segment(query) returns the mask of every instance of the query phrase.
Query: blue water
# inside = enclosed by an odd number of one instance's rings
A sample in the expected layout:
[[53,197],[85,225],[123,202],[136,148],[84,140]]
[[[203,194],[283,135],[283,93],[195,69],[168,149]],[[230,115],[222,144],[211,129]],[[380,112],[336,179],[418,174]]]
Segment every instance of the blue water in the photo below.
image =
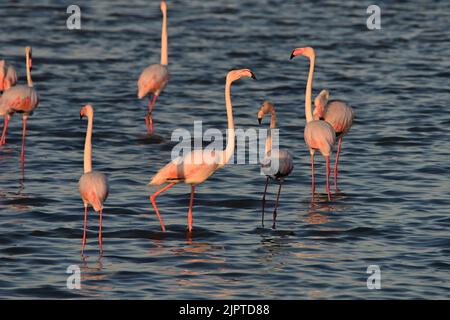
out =
[[[368,1],[241,1],[168,1],[170,83],[157,102],[154,113],[156,137],[145,137],[145,101],[136,99],[136,81],[143,67],[159,61],[161,15],[157,1],[76,1],[82,12],[82,31],[66,30],[66,2],[40,0],[32,1],[5,1],[0,4],[0,54],[18,69],[21,84],[25,82],[24,46],[33,45],[33,78],[42,102],[28,122],[25,180],[21,182],[20,149],[22,120],[18,114],[11,120],[6,145],[0,149],[0,298],[84,298],[193,299],[250,298],[330,299],[449,298],[450,237],[449,128],[450,13],[446,1],[377,2],[382,11],[381,30],[366,29]],[[241,80],[232,89],[236,127],[257,128],[257,110],[266,98],[276,103],[281,146],[292,151],[296,167],[283,188],[278,213],[278,228],[271,231],[271,213],[277,189],[270,186],[266,229],[260,227],[261,199],[265,181],[257,165],[228,165],[197,188],[194,210],[194,231],[190,238],[186,232],[189,186],[178,185],[157,199],[168,232],[162,233],[148,197],[151,191],[146,186],[152,175],[170,159],[172,130],[180,127],[192,131],[194,120],[203,120],[203,128],[225,129],[224,79],[228,69],[247,66],[254,71],[259,81]],[[309,63],[301,57],[288,61],[292,48],[309,45],[317,50],[313,95],[328,87],[333,98],[346,100],[353,106],[357,116],[351,131],[344,139],[340,167],[340,191],[328,203],[324,197],[324,160],[316,155],[316,184],[321,195],[311,203],[309,153],[303,140],[304,118],[304,91]],[[99,259],[97,237],[98,215],[90,211],[86,261],[80,258],[83,216],[83,205],[76,186],[83,171],[83,148],[86,123],[79,120],[79,109],[87,102],[95,107],[93,167],[109,176],[111,190],[105,206],[103,230],[104,254]],[[80,265],[82,278],[80,291],[66,289],[67,266]],[[381,290],[367,290],[367,266],[378,265],[381,270]]]

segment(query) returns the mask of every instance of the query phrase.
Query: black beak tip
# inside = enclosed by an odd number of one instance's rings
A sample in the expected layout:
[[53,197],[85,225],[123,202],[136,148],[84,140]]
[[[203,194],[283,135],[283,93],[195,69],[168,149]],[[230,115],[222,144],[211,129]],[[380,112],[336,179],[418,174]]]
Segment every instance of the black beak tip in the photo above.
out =
[[262,119],[260,118],[258,118],[258,122],[260,126],[261,125]]
[[81,114],[80,116],[80,120],[82,120],[83,116]]
[[295,56],[294,57],[294,52],[292,52],[290,56],[290,60],[292,60]]
[[253,72],[251,74],[251,78],[255,80],[257,80],[257,79]]

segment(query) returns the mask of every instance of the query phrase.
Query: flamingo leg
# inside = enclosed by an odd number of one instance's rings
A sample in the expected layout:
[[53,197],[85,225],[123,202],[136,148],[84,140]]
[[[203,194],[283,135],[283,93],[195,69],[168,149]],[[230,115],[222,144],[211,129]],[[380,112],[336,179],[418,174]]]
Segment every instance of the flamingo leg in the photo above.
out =
[[273,222],[272,229],[276,229],[276,225],[277,209],[279,201],[280,194],[282,185],[281,181],[279,187],[279,188],[276,201],[275,208],[273,214]]
[[189,208],[188,215],[188,230],[190,234],[192,231],[193,219],[192,210],[193,206],[195,189],[195,185],[191,185],[191,191]]
[[339,139],[338,146],[338,148],[335,161],[334,172],[334,186],[336,190],[338,190],[337,187],[338,168],[338,164],[340,153],[341,146],[342,140],[342,135]]
[[331,201],[330,190],[329,184],[330,168],[330,156],[327,156],[326,159],[326,190],[328,197],[328,201]]
[[82,250],[81,254],[83,257],[84,253],[84,250],[86,242],[86,235],[87,219],[87,205],[85,205],[84,222],[83,236],[82,243]]
[[25,113],[24,112],[23,119],[23,128],[22,145],[21,153],[22,169],[22,174],[24,171],[24,167],[25,157],[24,153],[25,149],[25,145],[26,129],[27,117]]
[[269,177],[267,177],[265,187],[263,196],[262,201],[262,227],[264,227],[264,221],[265,205],[265,199],[268,185],[269,181]]
[[311,166],[312,182],[312,197],[314,198],[315,189],[315,185],[314,170],[314,155],[315,154],[311,153]]
[[175,185],[175,183],[171,183],[157,191],[149,197],[154,208],[158,218],[163,232],[165,232],[165,226],[163,221],[160,215],[158,208],[157,208],[155,200],[158,195],[167,190]]
[[158,96],[157,95],[153,95],[153,99],[151,100],[149,95],[148,100],[148,113],[145,119],[147,128],[148,134],[151,134],[153,131],[154,126],[153,123],[152,116],[152,112]]
[[102,248],[102,209],[100,210],[99,227],[99,243],[100,249],[100,253],[101,255],[103,251]]
[[0,145],[2,145],[6,144],[6,133],[9,122],[9,116],[6,115],[4,119],[4,125],[2,135],[0,142]]

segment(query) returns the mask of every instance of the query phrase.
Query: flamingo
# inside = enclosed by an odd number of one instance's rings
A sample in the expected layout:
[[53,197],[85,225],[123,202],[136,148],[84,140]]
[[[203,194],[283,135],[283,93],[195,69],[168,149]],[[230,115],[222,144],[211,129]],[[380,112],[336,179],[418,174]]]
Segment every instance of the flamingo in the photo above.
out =
[[276,127],[276,114],[274,104],[268,101],[265,101],[258,112],[258,121],[260,124],[265,114],[270,113],[271,115],[269,136],[266,141],[265,150],[265,157],[261,164],[262,171],[267,176],[262,202],[262,226],[264,227],[265,198],[269,180],[272,180],[279,184],[279,186],[275,208],[273,214],[273,224],[272,228],[276,229],[276,222],[277,210],[281,188],[285,178],[293,171],[293,155],[287,150],[272,150],[272,132]]
[[8,89],[13,86],[17,83],[17,74],[13,66],[6,61],[4,60],[0,60],[0,92],[2,92]]
[[[167,6],[165,1],[160,1],[160,7],[163,17],[162,23],[161,46],[161,57],[160,64],[153,64],[144,69],[141,74],[137,83],[138,89],[138,98],[141,99],[148,95],[148,113],[145,119],[148,133],[150,135],[153,131],[152,111],[158,97],[168,83],[170,77],[167,65],[168,65],[168,46],[167,23]],[[153,99],[150,98],[150,93],[153,94]]]
[[305,100],[305,114],[307,123],[304,130],[304,139],[310,150],[312,177],[312,196],[314,197],[315,188],[314,175],[314,156],[315,150],[319,150],[325,158],[326,162],[326,190],[329,202],[331,199],[329,184],[330,167],[329,163],[336,137],[333,127],[328,122],[321,120],[314,120],[311,103],[313,72],[314,74],[315,54],[314,49],[310,47],[305,47],[303,48],[297,48],[292,51],[290,59],[300,55],[307,57],[310,61],[309,73],[306,87]]
[[152,178],[148,185],[160,185],[165,183],[169,183],[157,191],[150,196],[150,200],[154,208],[163,232],[165,230],[165,226],[155,202],[156,197],[176,184],[180,182],[191,185],[191,190],[188,217],[188,228],[189,234],[192,230],[192,211],[195,189],[197,185],[203,182],[207,179],[217,170],[225,165],[230,159],[234,152],[235,144],[235,133],[232,109],[230,88],[232,83],[242,77],[249,77],[257,79],[250,69],[242,69],[238,70],[232,70],[228,73],[226,78],[225,95],[228,125],[228,129],[226,149],[222,151],[196,150],[192,151],[181,157],[174,159],[157,172]]
[[99,228],[99,239],[100,253],[102,253],[102,222],[103,202],[107,199],[109,191],[109,187],[107,178],[102,172],[92,171],[92,146],[91,142],[93,123],[94,111],[92,106],[88,104],[83,107],[80,111],[80,118],[87,115],[88,123],[84,151],[84,173],[79,180],[79,191],[84,204],[84,227],[82,245],[82,254],[83,256],[86,240],[87,214],[88,205],[91,205],[95,211],[100,213]]
[[5,144],[6,134],[7,127],[11,116],[15,113],[23,113],[23,125],[22,148],[21,154],[22,166],[22,172],[24,167],[24,151],[27,117],[32,115],[39,103],[39,97],[33,86],[33,83],[31,78],[32,60],[32,48],[28,45],[25,49],[27,74],[27,85],[19,85],[12,87],[5,91],[3,95],[0,99],[0,115],[4,115],[5,119],[2,137],[0,141],[0,145]]
[[338,139],[338,147],[336,155],[334,170],[334,186],[337,191],[338,163],[343,136],[349,131],[352,125],[354,117],[353,109],[345,102],[341,100],[329,100],[330,94],[328,90],[322,90],[315,99],[314,119],[319,120],[323,120],[331,124],[336,134],[336,138]]

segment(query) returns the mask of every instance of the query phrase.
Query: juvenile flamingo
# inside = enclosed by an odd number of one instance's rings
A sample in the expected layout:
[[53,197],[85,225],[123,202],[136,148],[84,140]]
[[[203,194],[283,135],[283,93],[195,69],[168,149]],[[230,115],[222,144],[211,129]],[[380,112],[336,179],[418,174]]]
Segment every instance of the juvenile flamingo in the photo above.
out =
[[334,186],[337,191],[338,164],[343,136],[349,131],[352,125],[354,117],[353,109],[345,102],[341,100],[329,100],[330,94],[328,90],[322,90],[315,99],[314,120],[323,120],[331,124],[336,134],[336,138],[338,139],[338,148],[335,161],[334,172]]
[[2,92],[9,89],[10,87],[14,86],[17,82],[17,75],[15,70],[13,66],[4,60],[0,60],[0,92]]
[[109,187],[107,178],[102,172],[92,171],[92,143],[91,143],[93,123],[94,111],[92,106],[88,104],[83,107],[80,111],[80,118],[87,115],[88,123],[84,151],[84,174],[80,177],[79,184],[79,191],[84,204],[84,227],[82,245],[82,255],[84,255],[84,250],[86,241],[87,211],[88,205],[91,205],[95,211],[100,213],[99,228],[99,239],[100,253],[102,253],[102,220],[103,202],[107,199],[109,191]]
[[311,103],[313,72],[314,74],[315,54],[313,48],[309,47],[305,47],[303,48],[297,48],[292,51],[291,55],[291,59],[299,55],[302,55],[309,58],[310,62],[309,74],[306,87],[305,100],[305,114],[307,123],[304,132],[304,139],[310,150],[312,169],[312,196],[314,197],[315,188],[314,175],[314,152],[318,149],[326,159],[326,190],[329,202],[331,199],[329,184],[330,164],[329,164],[336,136],[333,127],[328,122],[321,120],[314,120]]
[[160,223],[162,230],[165,231],[165,226],[155,202],[156,197],[163,192],[174,186],[176,183],[183,182],[191,185],[190,201],[188,215],[188,231],[191,232],[193,220],[192,215],[192,211],[195,189],[196,185],[200,184],[210,177],[216,170],[224,166],[230,159],[234,152],[235,144],[235,131],[232,110],[230,87],[233,82],[243,77],[249,77],[256,79],[253,73],[248,69],[243,69],[229,71],[226,78],[225,95],[228,125],[228,129],[226,149],[222,151],[195,150],[188,153],[185,156],[174,159],[161,169],[157,173],[151,180],[149,185],[160,185],[164,183],[169,183],[150,196],[150,200],[154,208]]
[[26,131],[26,124],[28,115],[32,115],[39,103],[39,97],[33,86],[33,83],[31,78],[32,60],[32,50],[30,46],[25,47],[27,75],[27,85],[19,85],[12,87],[5,91],[0,99],[0,115],[4,116],[5,118],[4,126],[2,136],[0,141],[0,145],[5,144],[6,134],[7,128],[11,115],[15,113],[23,113],[23,126],[22,149],[21,153],[22,167],[22,172],[24,167],[24,150]]
[[265,198],[269,181],[272,180],[279,184],[278,192],[275,207],[273,214],[273,223],[272,228],[275,229],[276,225],[277,210],[281,188],[285,178],[293,171],[293,156],[289,151],[284,149],[278,150],[272,150],[272,132],[276,127],[276,114],[274,105],[270,101],[265,101],[258,112],[258,121],[260,124],[265,114],[269,113],[271,114],[269,135],[266,141],[265,150],[265,157],[261,163],[262,172],[267,176],[262,202],[262,226],[264,226]]
[[[150,135],[153,131],[152,111],[158,97],[168,83],[170,77],[167,65],[168,65],[168,46],[167,23],[167,6],[165,1],[160,1],[160,7],[163,16],[161,40],[161,57],[160,64],[153,64],[144,69],[141,74],[137,83],[138,89],[138,98],[141,99],[148,95],[148,113],[145,119],[148,133]],[[153,94],[153,99],[150,98],[150,93]]]

